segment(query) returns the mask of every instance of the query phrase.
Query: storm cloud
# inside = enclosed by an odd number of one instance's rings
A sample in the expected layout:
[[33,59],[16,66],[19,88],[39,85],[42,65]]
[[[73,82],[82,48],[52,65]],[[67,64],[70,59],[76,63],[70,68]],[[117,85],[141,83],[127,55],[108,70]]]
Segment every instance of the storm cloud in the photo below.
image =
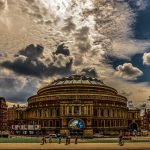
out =
[[8,69],[0,68],[0,84],[1,86],[0,91],[0,95],[6,98],[8,101],[20,103],[25,103],[28,97],[34,94],[37,89],[38,83],[39,82],[38,79],[34,78],[21,76],[17,75],[12,71]]
[[[64,47],[64,45],[60,45],[54,54],[51,56],[44,57],[44,49],[43,47],[39,45],[34,45],[32,44],[21,50],[15,55],[15,60],[13,61],[5,61],[0,64],[3,67],[12,70],[17,73],[20,74],[25,75],[29,75],[37,77],[46,77],[51,76],[57,74],[66,74],[66,75],[71,73],[72,63],[73,63],[73,59],[71,56],[67,56],[69,55],[69,50]],[[52,59],[49,58],[51,57]]]
[[91,67],[92,68],[88,67],[89,68],[85,68],[80,72],[86,76],[90,77],[97,78],[97,74],[96,69]]
[[[0,8],[1,15],[0,16],[0,30],[1,36],[0,43],[0,50],[8,54],[7,58],[2,54],[0,62],[2,68],[6,68],[12,71],[17,76],[29,78],[28,80],[32,82],[32,77],[39,82],[38,79],[45,80],[49,84],[49,80],[74,73],[79,73],[83,72],[85,75],[105,79],[106,82],[115,88],[124,89],[128,88],[130,86],[134,87],[130,98],[140,99],[143,100],[143,97],[147,97],[149,91],[147,90],[141,95],[137,95],[137,90],[142,86],[133,84],[133,82],[128,82],[125,80],[134,80],[142,74],[138,69],[135,71],[132,66],[130,70],[119,67],[118,71],[120,78],[114,75],[114,70],[111,65],[108,64],[105,56],[112,54],[122,58],[130,57],[132,55],[140,51],[141,52],[150,45],[149,41],[143,40],[137,40],[133,38],[132,26],[135,22],[136,17],[136,13],[126,0],[0,0],[1,7]],[[150,1],[148,0],[131,0],[138,10],[144,9],[146,5],[145,1]],[[13,80],[12,83],[19,88],[21,85],[13,75],[14,82]],[[25,96],[26,91],[16,93],[16,98],[20,96],[21,98]],[[23,86],[28,88],[32,87],[31,91],[36,87],[36,81],[33,86],[27,83]],[[141,88],[148,89],[145,83]],[[127,85],[123,88],[118,87],[120,85]],[[5,93],[3,88],[1,93],[1,94]],[[19,89],[28,90],[22,87]],[[9,92],[3,96],[9,95]],[[4,86],[6,91],[7,91],[7,87]],[[4,79],[4,81],[8,81],[8,79]],[[15,96],[11,95],[12,96],[15,100]],[[16,83],[16,82],[18,82],[18,87]]]
[[63,43],[59,45],[58,46],[56,52],[53,53],[57,55],[58,54],[62,54],[66,56],[70,56],[70,52],[67,46],[66,47],[64,43]]

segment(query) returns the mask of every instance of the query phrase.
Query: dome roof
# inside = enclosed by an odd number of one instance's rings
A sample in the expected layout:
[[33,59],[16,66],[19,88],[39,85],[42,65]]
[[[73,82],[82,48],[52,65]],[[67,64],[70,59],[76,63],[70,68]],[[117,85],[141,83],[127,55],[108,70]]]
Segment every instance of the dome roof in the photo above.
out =
[[72,76],[61,78],[62,79],[58,79],[51,83],[51,85],[55,85],[68,84],[89,84],[100,85],[104,85],[104,83],[102,81],[95,78],[89,77],[82,75],[70,75]]

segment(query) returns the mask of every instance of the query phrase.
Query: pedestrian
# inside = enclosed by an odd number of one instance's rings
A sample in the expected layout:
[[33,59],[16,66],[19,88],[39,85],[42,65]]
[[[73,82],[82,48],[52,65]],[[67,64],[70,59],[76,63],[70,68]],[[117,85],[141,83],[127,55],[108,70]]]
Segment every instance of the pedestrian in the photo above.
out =
[[42,141],[42,145],[46,144],[45,143],[45,137],[43,135]]
[[61,144],[61,136],[59,136],[58,139],[58,143]]
[[66,145],[68,145],[68,136],[66,134]]
[[68,136],[68,144],[70,144],[71,140],[71,138],[72,137]]
[[119,145],[122,146],[124,145],[123,137],[122,132],[119,136]]
[[47,137],[44,137],[45,143],[47,143],[46,138]]
[[50,136],[49,139],[49,143],[52,143],[52,136]]
[[78,142],[78,137],[76,135],[75,140],[75,144],[79,143]]

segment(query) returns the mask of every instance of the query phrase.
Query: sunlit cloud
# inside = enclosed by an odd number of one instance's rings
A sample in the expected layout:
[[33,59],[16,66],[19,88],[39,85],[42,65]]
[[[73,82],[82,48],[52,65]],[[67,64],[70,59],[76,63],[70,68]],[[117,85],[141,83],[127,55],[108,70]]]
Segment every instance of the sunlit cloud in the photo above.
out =
[[143,56],[143,64],[148,65],[150,65],[150,53],[144,53]]
[[[135,23],[135,13],[125,0],[109,0],[105,1],[93,0],[44,0],[0,0],[1,5],[0,10],[1,14],[0,19],[0,31],[1,35],[0,44],[0,60],[4,70],[0,73],[3,78],[5,73],[8,78],[16,80],[12,82],[17,84],[17,89],[21,89],[20,95],[25,98],[34,93],[36,89],[45,85],[52,81],[54,79],[73,73],[83,73],[87,75],[96,76],[115,88],[120,88],[115,82],[123,83],[125,86],[120,93],[132,98],[136,97],[135,92],[141,85],[135,85],[126,81],[127,80],[135,80],[143,74],[141,70],[131,64],[117,66],[119,67],[115,71],[110,64],[107,64],[107,55],[114,55],[120,58],[126,58],[130,59],[130,56],[139,53],[143,53],[150,45],[150,41],[144,40],[142,41],[131,38],[133,34],[131,26]],[[37,44],[43,47],[42,53],[36,53],[35,48],[32,48],[28,51],[25,48],[32,44]],[[140,0],[139,0],[134,3],[139,9],[143,9],[147,6]],[[144,53],[143,60],[144,64],[148,63],[148,58]],[[126,90],[130,83],[134,88],[131,92]],[[68,48],[58,50],[62,43]],[[29,94],[25,90],[30,86],[31,89]],[[145,83],[142,87],[146,88],[148,87]],[[5,89],[2,89],[0,94],[3,94]],[[27,53],[20,53],[25,49]],[[12,74],[8,76],[8,74],[11,69]],[[31,87],[29,81],[33,81]],[[144,90],[146,94],[147,97],[147,90]],[[15,97],[13,94],[9,97]],[[4,95],[8,95],[7,91]],[[17,75],[21,78],[16,78]]]

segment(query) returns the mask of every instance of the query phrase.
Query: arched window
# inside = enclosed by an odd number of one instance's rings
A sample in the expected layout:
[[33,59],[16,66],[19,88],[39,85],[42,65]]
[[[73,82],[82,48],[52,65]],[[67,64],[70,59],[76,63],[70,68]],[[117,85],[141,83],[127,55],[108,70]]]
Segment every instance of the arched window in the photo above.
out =
[[115,117],[115,110],[113,110],[113,116],[111,117]]
[[45,108],[44,113],[44,117],[47,117],[47,110]]
[[101,116],[104,117],[104,110],[102,108],[101,112]]
[[137,130],[138,130],[138,125],[135,123],[132,123],[132,125],[131,123],[129,127],[132,131]]
[[94,109],[94,116],[97,116],[97,109]]
[[79,106],[74,106],[74,114],[77,115],[79,114]]
[[84,115],[84,106],[81,106],[81,114]]
[[52,116],[53,114],[53,109],[50,109],[49,111],[49,115]]
[[49,120],[51,121],[49,123],[51,128],[53,125],[53,121]]
[[69,114],[72,114],[72,106],[69,106]]
[[108,121],[108,127],[110,127],[111,126],[110,121],[109,119]]
[[101,120],[101,127],[104,127],[104,120]]
[[56,122],[56,127],[60,127],[60,123],[58,119]]
[[40,118],[42,115],[42,110],[40,108],[39,113]]
[[132,114],[132,119],[136,118],[135,117],[135,114],[133,112]]
[[44,121],[44,127],[48,127],[48,121]]
[[98,123],[98,121],[96,120],[94,120],[94,127],[97,127]]
[[58,107],[56,110],[56,116],[60,116],[60,112]]
[[107,113],[108,117],[110,117],[110,112],[108,108]]

